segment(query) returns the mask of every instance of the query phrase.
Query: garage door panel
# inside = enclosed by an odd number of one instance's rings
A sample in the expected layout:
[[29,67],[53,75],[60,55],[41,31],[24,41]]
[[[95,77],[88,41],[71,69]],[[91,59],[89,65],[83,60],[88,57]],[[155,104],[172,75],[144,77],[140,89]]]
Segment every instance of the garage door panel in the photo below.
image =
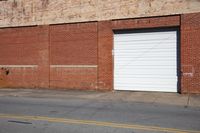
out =
[[[134,74],[136,75],[129,75],[131,74],[127,75],[129,74],[125,75],[119,77],[118,75],[114,76],[114,78],[122,80],[125,78],[130,79],[134,79],[132,80],[139,79],[149,79],[158,80],[158,78],[161,79],[165,80],[163,79],[169,79],[177,81],[177,78],[173,77],[170,75],[163,75],[159,76],[155,75],[138,75]],[[121,80],[120,82],[122,82]]]
[[[155,33],[155,32],[153,33],[135,33],[135,35],[131,34],[124,34],[114,35],[117,37],[113,39],[115,40],[113,41],[120,42],[128,42],[132,41],[136,42],[136,41],[140,42],[145,41],[145,42],[152,41],[163,41],[161,42],[171,39],[176,40],[176,37],[172,35],[174,33],[172,32],[168,32],[160,34],[154,34]],[[141,36],[145,36],[145,38],[141,38]],[[153,37],[152,34],[153,34],[155,35]]]
[[[115,72],[115,76],[116,74],[115,78],[117,76],[126,78],[126,77],[130,75],[130,76],[133,75],[133,76],[136,75],[142,75],[140,76],[145,75],[145,76],[148,75],[146,76],[151,75],[149,76],[153,75],[152,76],[156,75],[158,77],[162,75],[163,76],[165,76],[174,77],[170,75],[176,75],[176,70],[172,69],[166,70],[168,69],[158,69],[156,72],[156,69],[147,70],[141,69],[143,70],[139,69],[135,69],[134,71],[127,70],[127,69],[125,70],[121,70],[121,72]],[[162,73],[164,71],[167,71],[163,74],[159,74]]]
[[[160,87],[162,86],[154,86],[156,85],[152,86],[148,86],[150,85],[144,86],[145,85],[139,86],[134,85],[136,86],[117,86],[119,87],[114,90],[126,90],[133,91],[132,87],[133,89],[134,87],[134,91],[147,91],[162,92],[177,92],[177,90],[176,90],[172,87],[176,84],[169,86],[162,87],[164,86]],[[118,89],[119,88],[121,89]]]
[[118,73],[119,73],[120,70],[121,72],[125,70],[129,71],[129,72],[133,70],[131,69],[138,69],[136,70],[141,69],[141,70],[148,69],[150,71],[156,70],[160,70],[160,69],[164,70],[168,69],[172,71],[173,70],[175,70],[175,68],[171,68],[169,65],[169,68],[165,68],[168,66],[164,66],[163,69],[160,65],[157,69],[156,67],[158,66],[154,65],[155,66],[151,65],[150,67],[152,68],[143,68],[145,67],[137,68],[141,66],[132,66],[134,67],[128,66],[121,66],[115,67],[115,69],[119,69],[119,71],[114,71]]
[[[148,61],[152,63],[150,64],[154,64],[155,63],[156,66],[159,62],[152,62],[153,61],[160,61],[161,63],[164,62],[177,62],[172,60],[174,57],[175,56],[168,56],[170,57],[163,56],[160,58],[152,57],[147,57],[137,56],[133,56],[133,58],[129,58],[127,55],[127,58],[123,56],[115,60],[120,64],[123,64],[125,62],[130,62],[132,65],[132,63],[138,61],[136,62],[141,62],[145,61],[148,62]],[[161,59],[164,58],[165,58],[165,60]],[[122,58],[123,57],[125,58]]]
[[[123,54],[120,54],[116,55],[116,57],[117,59],[115,60],[130,60],[139,56],[135,54],[136,55],[132,54],[131,56],[132,56],[130,59],[129,55],[125,56],[121,55]],[[156,58],[157,60],[157,56],[160,54],[151,53],[153,54],[149,55],[147,56],[149,57],[143,56],[138,57],[142,59],[143,58]],[[172,55],[167,56],[165,55],[161,55],[158,57],[162,58],[171,59],[172,58],[176,58],[176,56]]]
[[[143,57],[139,57],[139,55],[137,58],[137,56],[134,58],[129,58],[125,60],[123,59],[124,58],[115,60],[117,61],[121,64],[125,63],[123,62],[128,62],[132,64],[133,63],[140,62],[138,63],[142,62],[146,62],[157,65],[157,64],[167,62],[176,62],[172,60],[173,58],[164,57],[167,59],[163,60],[162,58],[155,58],[157,57],[152,58],[146,57],[147,58]],[[156,62],[153,62],[154,61]],[[157,62],[158,61],[160,62]]]
[[115,34],[114,37],[114,88],[117,90],[130,90],[153,91],[177,92],[177,35],[176,31],[166,31],[162,32],[137,33],[121,34]]
[[[149,57],[149,55],[152,56],[154,55],[155,57],[155,55],[160,56],[165,56],[163,55],[167,56],[170,55],[170,56],[174,55],[175,57],[174,53],[177,51],[163,50],[157,50],[157,51],[155,50],[151,52],[145,51],[146,50],[138,51],[140,50],[135,50],[131,52],[129,51],[115,51],[114,54],[116,56],[121,56],[119,57],[128,56],[136,56],[145,57]],[[134,57],[130,57],[128,58],[132,58]]]
[[[142,41],[134,40],[129,40],[116,42],[116,44],[120,46],[123,45],[129,46],[132,45],[130,46],[134,45],[138,45],[138,44],[142,45],[146,45],[150,43],[155,44],[155,45],[160,43],[165,44],[172,44],[178,40],[168,40],[170,39],[162,40],[158,40],[154,39],[152,40],[140,40]],[[117,41],[116,39],[115,41]]]
[[[131,71],[126,69],[127,70],[121,70],[121,72],[116,72],[116,75],[120,75],[118,76],[125,75],[135,75],[133,74],[138,75],[140,74],[143,75],[161,75],[160,73],[162,73],[164,71],[166,72],[163,74],[162,75],[171,75],[174,74],[172,75],[176,74],[176,71],[171,69],[172,70],[164,69],[166,70],[159,69],[157,70],[153,69],[155,70],[150,69],[152,70],[146,69],[147,70],[143,69],[142,70],[140,69],[136,69]],[[143,73],[145,74],[141,74],[142,73]]]
[[172,45],[174,44],[173,43],[169,45],[166,44],[168,43],[164,43],[162,47],[161,46],[160,47],[158,43],[156,46],[156,44],[153,46],[145,44],[141,44],[138,46],[134,45],[136,46],[129,44],[131,45],[123,45],[123,44],[118,46],[118,47],[115,48],[115,52],[119,52],[128,51],[135,50],[136,52],[139,48],[140,51],[141,49],[144,50],[151,50],[149,51],[156,49],[172,50],[177,46]]
[[131,82],[133,82],[137,84],[139,83],[140,84],[147,84],[152,85],[150,84],[155,84],[155,83],[159,85],[165,84],[168,85],[170,83],[172,83],[176,81],[176,79],[172,77],[173,78],[167,77],[169,78],[164,77],[166,78],[161,78],[158,80],[159,77],[155,78],[147,77],[146,78],[144,77],[140,78],[136,77],[135,78],[133,77],[127,78],[124,82],[123,80],[122,82],[123,78],[123,77],[121,78],[115,78],[120,80],[121,80],[121,81],[121,82],[116,83],[119,84],[127,84]]
[[134,53],[138,53],[145,52],[145,56],[146,55],[156,52],[160,53],[164,52],[168,53],[169,52],[177,52],[172,50],[176,47],[172,48],[168,48],[170,47],[166,48],[152,47],[150,48],[133,48],[131,49],[127,48],[127,50],[115,50],[115,54],[119,53],[123,53],[130,54],[134,52]]
[[132,62],[128,61],[122,61],[118,64],[126,67],[128,67],[130,65],[143,66],[144,65],[155,66],[159,65],[157,66],[166,66],[171,65],[169,66],[173,65],[176,65],[176,62],[170,61],[163,61],[159,60],[161,61],[157,60],[158,61],[154,60],[156,61],[151,60],[147,61],[143,60],[132,60]]

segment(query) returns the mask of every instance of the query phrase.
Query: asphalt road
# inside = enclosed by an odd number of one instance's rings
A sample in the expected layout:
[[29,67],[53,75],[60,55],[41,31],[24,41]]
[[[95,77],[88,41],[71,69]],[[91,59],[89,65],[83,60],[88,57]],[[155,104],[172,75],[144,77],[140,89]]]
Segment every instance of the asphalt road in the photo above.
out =
[[118,100],[108,100],[73,98],[67,98],[63,99],[57,98],[40,98],[20,97],[7,96],[3,97],[0,97],[0,133],[61,133],[153,133],[160,132],[183,133],[189,132],[194,133],[200,133],[200,108],[196,107],[188,107],[169,105],[148,103],[126,102]]

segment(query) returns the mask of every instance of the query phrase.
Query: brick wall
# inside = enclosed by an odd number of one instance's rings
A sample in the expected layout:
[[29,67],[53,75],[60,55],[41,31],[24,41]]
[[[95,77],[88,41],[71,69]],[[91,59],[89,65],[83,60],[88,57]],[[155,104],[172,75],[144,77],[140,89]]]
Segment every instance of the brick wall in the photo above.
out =
[[113,88],[113,60],[112,56],[113,42],[113,33],[111,25],[111,21],[100,21],[102,22],[98,22],[98,86],[99,84],[98,88],[101,89],[112,90]]
[[181,84],[181,88],[183,93],[200,93],[200,13],[196,13],[192,14],[186,14],[181,16],[181,69],[182,73]]
[[51,54],[51,59],[50,86],[53,88],[85,89],[97,89],[97,22],[92,22],[90,23],[71,24],[65,25],[56,25],[50,26],[50,45],[51,49],[50,56]]
[[112,23],[112,29],[116,30],[117,29],[137,29],[142,28],[140,29],[145,28],[153,28],[160,27],[158,28],[166,27],[170,27],[179,26],[180,24],[180,20],[179,15],[175,16],[168,16],[160,17],[144,18],[133,19],[121,20],[113,20]]
[[48,87],[49,81],[46,77],[48,76],[48,28],[44,26],[39,26],[41,27],[30,27],[12,28],[0,29],[0,65],[0,87],[29,87],[33,88],[38,87],[42,88],[44,87]]
[[194,14],[188,14],[172,16],[145,18],[105,21],[71,24],[43,26],[11,28],[0,29],[0,39],[1,37],[0,46],[0,87],[19,87],[32,88],[36,87],[43,88],[54,88],[77,89],[88,89],[109,90],[113,90],[113,58],[112,54],[113,44],[113,30],[130,29],[136,29],[170,27],[180,27],[181,38],[180,39],[181,75],[180,79],[181,83],[181,93],[200,93],[199,87],[200,65],[200,54],[199,44],[200,40],[199,36],[200,32],[200,13],[196,13]]
[[74,24],[64,25],[43,26],[11,28],[0,29],[0,87],[4,87],[41,88],[51,88],[84,89],[96,89],[97,87],[97,22],[91,23]]

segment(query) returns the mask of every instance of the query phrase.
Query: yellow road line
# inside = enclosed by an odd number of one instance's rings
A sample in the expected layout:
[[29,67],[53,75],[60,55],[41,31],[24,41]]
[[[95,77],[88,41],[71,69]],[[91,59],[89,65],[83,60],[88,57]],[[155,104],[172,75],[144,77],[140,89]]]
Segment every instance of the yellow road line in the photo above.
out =
[[69,119],[59,118],[46,117],[38,116],[28,116],[22,115],[4,114],[0,114],[0,118],[17,119],[28,120],[39,121],[43,121],[59,123],[71,124],[86,125],[101,126],[114,128],[118,128],[133,129],[138,130],[155,131],[161,132],[176,133],[200,133],[200,131],[184,130],[172,128],[167,128],[152,126],[137,125],[133,124],[123,124],[119,123],[103,122],[98,121],[84,120]]

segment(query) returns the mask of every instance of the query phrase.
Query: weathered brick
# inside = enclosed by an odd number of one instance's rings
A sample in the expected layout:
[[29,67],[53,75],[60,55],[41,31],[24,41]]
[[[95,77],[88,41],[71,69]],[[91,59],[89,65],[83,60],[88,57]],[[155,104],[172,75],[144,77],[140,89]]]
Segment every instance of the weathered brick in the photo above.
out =
[[[38,27],[28,27],[12,28],[0,29],[0,65],[6,65],[10,67],[1,67],[0,70],[0,87],[14,87],[37,88],[35,87],[44,88],[48,88],[49,84],[49,79],[47,78],[49,75],[49,55],[49,51],[48,46],[49,48],[48,35],[48,27],[42,26]],[[36,65],[39,67],[23,67],[25,65]],[[5,71],[9,71],[9,73],[5,75]],[[15,66],[22,65],[22,67],[17,67]]]
[[181,83],[181,88],[183,93],[200,93],[200,48],[200,13],[194,13],[192,14],[185,14],[181,16],[181,70],[182,74]]

